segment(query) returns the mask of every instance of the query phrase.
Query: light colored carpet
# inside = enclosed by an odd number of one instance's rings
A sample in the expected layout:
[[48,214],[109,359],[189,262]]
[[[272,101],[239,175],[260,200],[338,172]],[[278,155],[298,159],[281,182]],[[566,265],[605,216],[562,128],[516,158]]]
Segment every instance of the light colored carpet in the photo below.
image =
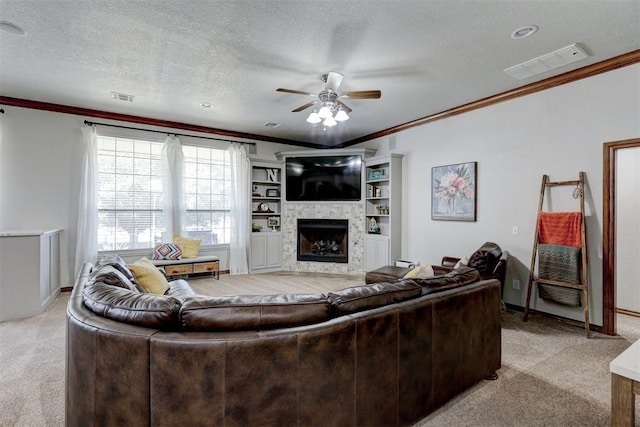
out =
[[[587,341],[583,329],[562,324],[538,315],[531,316],[529,322],[523,324],[521,313],[507,312],[503,320],[503,359],[498,381],[483,381],[455,398],[418,423],[419,427],[467,426],[482,427],[521,426],[609,426],[610,390],[609,362],[640,337],[640,319],[618,315],[618,336],[611,337],[596,333]],[[64,426],[65,309],[69,294],[64,292],[43,314],[26,319],[0,322],[0,426]],[[356,276],[339,276],[303,273],[281,273],[255,276],[221,276],[221,280],[209,279],[189,280],[197,291],[208,295],[265,294],[280,292],[321,292],[364,284],[363,278]],[[635,423],[640,426],[640,417]]]

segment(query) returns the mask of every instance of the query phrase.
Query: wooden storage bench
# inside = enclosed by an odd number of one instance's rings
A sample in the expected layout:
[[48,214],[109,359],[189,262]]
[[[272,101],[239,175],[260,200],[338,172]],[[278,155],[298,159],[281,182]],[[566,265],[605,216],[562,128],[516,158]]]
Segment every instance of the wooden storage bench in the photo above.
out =
[[219,280],[219,258],[215,256],[201,256],[193,258],[185,258],[178,260],[152,260],[153,264],[159,267],[164,267],[167,278],[171,278],[174,276],[187,276],[191,274],[206,273],[211,273],[215,278]]

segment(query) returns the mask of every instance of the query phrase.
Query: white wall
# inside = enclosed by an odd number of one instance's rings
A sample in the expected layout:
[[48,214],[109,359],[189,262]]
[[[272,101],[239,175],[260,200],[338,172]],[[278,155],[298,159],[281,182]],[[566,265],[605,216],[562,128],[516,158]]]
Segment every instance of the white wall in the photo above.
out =
[[[364,145],[393,151],[404,154],[403,201],[403,259],[438,264],[443,255],[460,256],[469,255],[485,241],[494,241],[511,254],[505,291],[506,302],[524,307],[542,174],[548,174],[553,181],[578,179],[578,171],[585,171],[587,179],[585,203],[586,207],[591,287],[591,321],[602,326],[602,146],[605,142],[634,138],[640,136],[640,64],[631,66],[411,129]],[[432,167],[470,161],[478,161],[478,206],[477,222],[458,222],[434,221],[430,219],[430,176]],[[546,303],[536,298],[530,307],[582,321],[582,311]],[[572,198],[553,193],[545,199],[553,202],[553,210],[579,210],[579,206]],[[521,290],[512,290],[512,279],[520,279]],[[512,235],[513,225],[519,226],[519,235]]]
[[640,312],[640,181],[640,147],[616,150],[616,258],[616,307],[637,312]]

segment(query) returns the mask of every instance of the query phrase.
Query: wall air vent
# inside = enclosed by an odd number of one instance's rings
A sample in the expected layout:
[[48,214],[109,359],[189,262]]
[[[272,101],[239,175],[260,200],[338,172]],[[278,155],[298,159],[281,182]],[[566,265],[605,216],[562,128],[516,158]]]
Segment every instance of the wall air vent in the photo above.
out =
[[503,71],[515,79],[521,80],[579,61],[584,59],[590,56],[577,44],[573,44],[552,52],[510,67]]
[[134,96],[132,95],[122,94],[124,93],[111,92],[112,97],[113,99],[128,102],[133,102],[133,100]]

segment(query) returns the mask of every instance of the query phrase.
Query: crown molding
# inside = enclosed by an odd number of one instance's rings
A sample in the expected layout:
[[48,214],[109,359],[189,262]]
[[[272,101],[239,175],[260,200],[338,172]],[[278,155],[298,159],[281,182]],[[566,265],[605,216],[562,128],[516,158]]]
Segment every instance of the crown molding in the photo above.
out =
[[175,129],[229,137],[291,145],[312,148],[323,148],[321,146],[314,144],[291,140],[216,128],[158,119],[91,109],[17,98],[0,96],[0,104],[10,106],[40,110],[50,111],[59,113],[68,114],[126,122],[153,126],[164,127]]
[[561,74],[536,82],[484,98],[427,116],[396,126],[351,140],[340,145],[342,148],[386,136],[429,123],[482,108],[505,101],[531,94],[593,76],[638,63],[640,62],[640,49],[587,66]]

